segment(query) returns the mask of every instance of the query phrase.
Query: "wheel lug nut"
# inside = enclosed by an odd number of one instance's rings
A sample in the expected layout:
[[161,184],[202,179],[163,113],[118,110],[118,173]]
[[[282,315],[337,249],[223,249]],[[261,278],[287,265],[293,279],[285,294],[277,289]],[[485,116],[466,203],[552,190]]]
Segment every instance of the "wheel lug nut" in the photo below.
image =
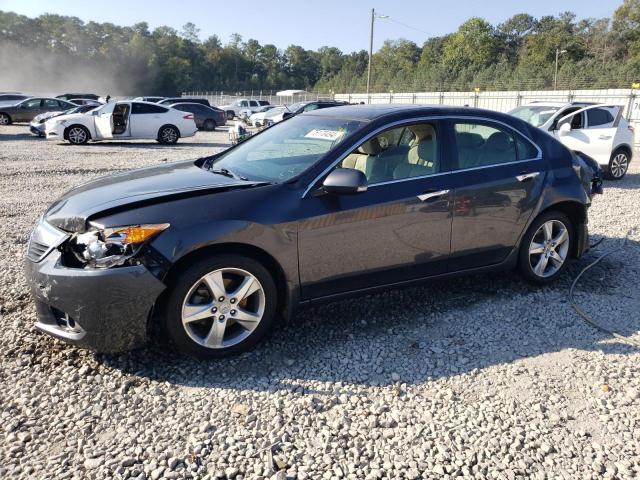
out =
[[232,316],[236,314],[236,310],[231,310],[230,313]]
[[220,301],[218,302],[222,302],[226,299],[225,298],[224,296],[220,296],[218,300]]
[[236,300],[235,298],[231,298],[230,301],[231,304],[235,304]]
[[211,310],[212,313],[216,313],[217,311],[217,307],[212,307]]
[[219,321],[223,321],[225,320],[225,316],[224,315],[220,315],[219,317]]

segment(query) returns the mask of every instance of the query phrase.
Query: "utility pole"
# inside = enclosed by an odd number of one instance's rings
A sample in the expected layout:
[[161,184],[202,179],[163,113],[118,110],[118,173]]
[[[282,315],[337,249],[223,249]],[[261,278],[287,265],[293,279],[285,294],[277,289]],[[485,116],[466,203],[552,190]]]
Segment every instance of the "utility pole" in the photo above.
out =
[[376,16],[375,9],[371,8],[371,13],[370,39],[369,48],[369,59],[368,64],[367,87],[366,91],[367,95],[367,103],[371,103],[369,98],[371,82],[372,64],[373,45],[374,25],[375,18],[380,18],[382,19],[390,17],[386,15],[380,15]]
[[557,90],[558,68],[559,58],[560,53],[561,54],[566,53],[566,50],[561,50],[558,48],[556,48],[555,59],[555,63],[554,84],[554,90]]
[[372,57],[373,41],[374,27],[375,13],[375,9],[371,8],[371,13],[370,37],[369,50],[368,65],[367,86],[366,90],[367,98],[367,103],[370,103],[370,97],[369,99],[372,65]]

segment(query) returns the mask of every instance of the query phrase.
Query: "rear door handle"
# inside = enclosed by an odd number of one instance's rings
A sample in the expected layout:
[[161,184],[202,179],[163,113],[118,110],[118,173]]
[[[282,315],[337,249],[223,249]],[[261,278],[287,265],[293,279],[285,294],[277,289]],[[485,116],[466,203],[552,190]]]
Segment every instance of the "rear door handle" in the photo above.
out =
[[420,195],[418,195],[419,200],[424,201],[422,202],[432,199],[446,195],[451,191],[449,190],[441,190],[439,191],[428,191]]
[[523,182],[527,181],[536,177],[541,173],[539,172],[534,172],[530,173],[524,173],[516,176],[517,181]]
[[612,138],[612,136],[610,135],[603,135],[605,134],[598,136],[598,139],[603,140],[607,140]]

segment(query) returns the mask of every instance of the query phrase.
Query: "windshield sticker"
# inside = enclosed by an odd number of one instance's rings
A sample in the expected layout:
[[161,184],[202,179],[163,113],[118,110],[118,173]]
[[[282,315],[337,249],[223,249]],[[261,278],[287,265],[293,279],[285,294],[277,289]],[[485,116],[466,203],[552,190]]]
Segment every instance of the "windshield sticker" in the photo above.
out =
[[333,130],[317,129],[313,129],[305,135],[305,138],[322,139],[320,140],[334,141],[341,137],[345,132],[342,130]]

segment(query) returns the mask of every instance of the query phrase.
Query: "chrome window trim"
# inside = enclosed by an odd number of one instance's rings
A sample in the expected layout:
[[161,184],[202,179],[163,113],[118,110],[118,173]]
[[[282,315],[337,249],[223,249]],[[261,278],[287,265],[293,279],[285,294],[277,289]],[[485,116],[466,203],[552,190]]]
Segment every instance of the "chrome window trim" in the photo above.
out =
[[407,181],[433,177],[453,173],[476,170],[484,168],[491,168],[499,166],[516,164],[524,162],[534,161],[542,159],[542,150],[537,144],[521,131],[516,128],[501,121],[486,117],[478,116],[472,116],[454,115],[452,116],[432,116],[418,117],[400,120],[382,126],[352,144],[352,146],[345,153],[341,155],[310,182],[308,186],[303,193],[301,198],[305,198],[317,182],[352,152],[354,148],[369,140],[372,137],[383,131],[402,125],[407,125],[425,121],[460,120],[478,120],[502,125],[517,133],[524,138],[536,148],[538,155],[534,158],[519,160],[512,162],[508,162],[448,171],[426,175],[399,179],[376,183],[368,185],[368,188]]

